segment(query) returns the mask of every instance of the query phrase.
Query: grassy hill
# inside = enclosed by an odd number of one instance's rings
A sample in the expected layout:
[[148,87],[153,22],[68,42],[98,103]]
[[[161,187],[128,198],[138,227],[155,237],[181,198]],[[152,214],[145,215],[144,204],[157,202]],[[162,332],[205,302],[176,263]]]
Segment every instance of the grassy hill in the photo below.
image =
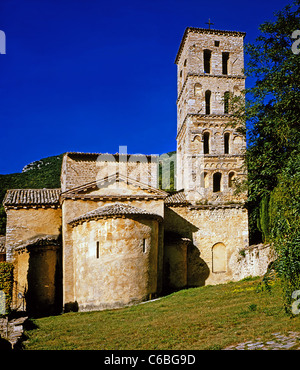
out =
[[218,349],[235,344],[260,338],[264,342],[275,339],[272,333],[279,333],[286,334],[290,331],[300,332],[300,315],[291,319],[284,311],[281,298],[280,288],[274,280],[271,293],[262,289],[259,277],[238,282],[183,290],[157,300],[121,309],[94,312],[68,313],[56,316],[34,319],[35,329],[26,331],[27,340],[24,344],[24,349],[73,349],[144,350],[165,349],[180,350]]

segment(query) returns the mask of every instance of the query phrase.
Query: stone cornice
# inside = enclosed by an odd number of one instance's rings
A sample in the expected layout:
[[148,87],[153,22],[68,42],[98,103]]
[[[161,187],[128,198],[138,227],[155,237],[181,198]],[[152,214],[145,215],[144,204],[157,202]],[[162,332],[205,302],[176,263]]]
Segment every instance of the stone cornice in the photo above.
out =
[[177,105],[181,97],[185,87],[187,83],[188,78],[191,77],[202,77],[217,78],[230,79],[232,80],[237,79],[241,79],[245,80],[247,76],[243,75],[221,75],[202,73],[193,73],[189,72],[187,75],[183,85],[176,101],[176,103]]

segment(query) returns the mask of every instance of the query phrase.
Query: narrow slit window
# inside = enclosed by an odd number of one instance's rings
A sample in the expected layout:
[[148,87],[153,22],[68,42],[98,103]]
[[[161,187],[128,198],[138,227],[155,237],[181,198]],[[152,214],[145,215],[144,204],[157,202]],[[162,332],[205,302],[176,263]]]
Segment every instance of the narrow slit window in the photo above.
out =
[[146,247],[146,239],[143,239],[143,253],[145,254],[147,250]]
[[96,258],[98,259],[100,255],[100,250],[99,241],[97,241],[96,244]]
[[209,90],[208,89],[205,93],[205,114],[210,114],[211,110],[211,91]]
[[224,75],[228,75],[228,67],[229,57],[229,53],[227,52],[223,52],[222,55],[222,72]]
[[224,138],[224,154],[229,154],[229,141],[230,135],[229,133],[225,133]]
[[205,49],[203,53],[204,59],[204,73],[206,73],[210,74],[211,72],[210,73],[211,67],[211,51],[207,49],[206,50]]
[[209,132],[205,132],[203,136],[203,153],[205,154],[209,154],[210,149],[209,146],[209,142],[210,136]]

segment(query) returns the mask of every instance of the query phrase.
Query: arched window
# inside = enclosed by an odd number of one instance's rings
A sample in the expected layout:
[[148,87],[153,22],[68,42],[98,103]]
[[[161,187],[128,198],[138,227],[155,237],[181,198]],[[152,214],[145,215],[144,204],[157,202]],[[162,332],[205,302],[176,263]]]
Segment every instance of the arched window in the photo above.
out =
[[210,138],[210,134],[209,132],[205,132],[203,135],[203,153],[205,154],[209,154],[210,149],[209,144]]
[[226,248],[224,244],[222,243],[216,243],[212,248],[212,271],[215,273],[222,272],[226,272],[227,263],[226,262]]
[[221,190],[221,182],[222,174],[218,172],[216,173],[214,173],[213,178],[213,192],[220,192]]
[[229,113],[229,91],[226,91],[224,94],[224,113],[227,114]]
[[205,114],[210,114],[211,110],[211,91],[209,90],[208,89],[205,93]]
[[233,187],[234,183],[234,178],[235,174],[234,172],[230,172],[228,176],[228,186],[229,188]]
[[225,133],[224,136],[224,154],[229,154],[229,143],[230,135],[229,133]]
[[204,68],[204,73],[208,73],[209,75],[211,68],[211,51],[207,49],[206,48],[203,52]]

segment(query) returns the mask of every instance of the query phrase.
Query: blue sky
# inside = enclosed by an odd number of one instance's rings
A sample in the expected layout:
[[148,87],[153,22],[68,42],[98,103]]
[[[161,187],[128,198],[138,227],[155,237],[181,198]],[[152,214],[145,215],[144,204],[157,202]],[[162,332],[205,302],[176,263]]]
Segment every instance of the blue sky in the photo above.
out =
[[127,145],[129,153],[160,154],[176,149],[176,67],[174,60],[186,26],[206,28],[209,17],[214,24],[212,28],[247,32],[245,42],[253,42],[259,33],[258,26],[265,21],[274,19],[273,13],[283,8],[290,1],[280,0],[254,0],[250,1],[232,0],[145,0],[141,1],[63,0],[0,0],[0,29],[6,34],[6,55],[0,54],[0,99],[1,115],[0,174],[20,172],[25,165],[35,160],[69,151],[116,153],[121,145]]

